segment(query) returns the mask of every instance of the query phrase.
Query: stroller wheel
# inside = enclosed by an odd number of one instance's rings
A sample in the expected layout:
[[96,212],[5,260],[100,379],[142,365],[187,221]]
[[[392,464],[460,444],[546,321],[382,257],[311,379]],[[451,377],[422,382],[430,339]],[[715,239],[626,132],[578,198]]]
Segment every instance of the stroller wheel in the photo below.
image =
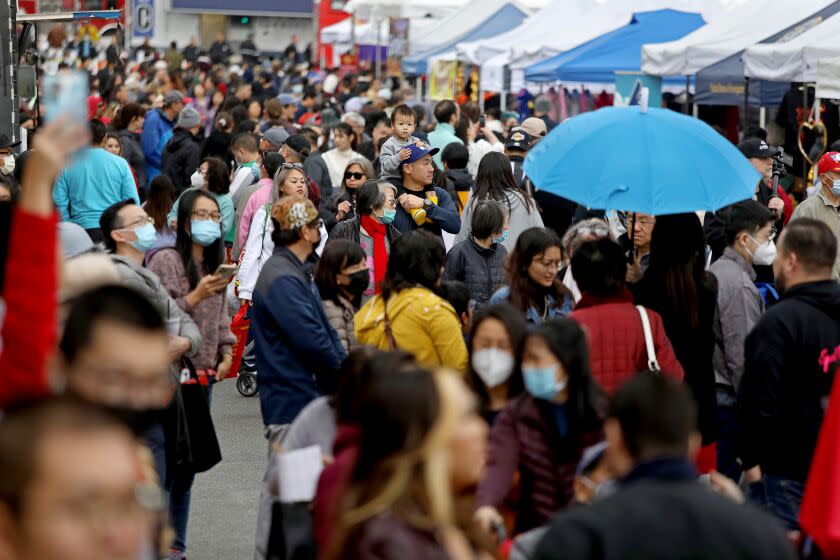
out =
[[257,394],[258,390],[257,380],[254,374],[246,372],[240,372],[237,378],[236,386],[241,395],[247,397],[251,397]]

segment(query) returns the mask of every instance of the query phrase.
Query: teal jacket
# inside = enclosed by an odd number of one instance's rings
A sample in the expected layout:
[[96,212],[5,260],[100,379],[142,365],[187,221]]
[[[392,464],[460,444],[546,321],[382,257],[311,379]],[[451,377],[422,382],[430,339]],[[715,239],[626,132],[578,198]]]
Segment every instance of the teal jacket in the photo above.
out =
[[455,135],[454,127],[447,123],[439,123],[433,131],[428,134],[429,145],[440,150],[433,158],[436,165],[441,169],[443,169],[441,154],[443,150],[448,144],[453,143],[463,144],[463,141]]
[[85,148],[77,154],[72,164],[60,173],[53,188],[53,199],[63,221],[73,222],[85,229],[100,228],[100,218],[103,211],[114,204],[123,200],[131,199],[140,204],[137,188],[129,165],[123,158],[114,155],[101,148]]

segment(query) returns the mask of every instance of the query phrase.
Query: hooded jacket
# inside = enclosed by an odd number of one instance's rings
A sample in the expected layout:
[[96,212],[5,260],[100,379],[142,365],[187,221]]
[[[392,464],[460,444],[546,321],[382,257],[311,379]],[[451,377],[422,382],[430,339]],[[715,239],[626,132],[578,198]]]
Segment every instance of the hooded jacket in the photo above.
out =
[[141,137],[143,152],[146,160],[147,168],[147,178],[149,181],[161,173],[162,165],[162,138],[173,130],[174,123],[160,108],[147,113]]
[[824,402],[828,399],[834,375],[834,367],[840,357],[840,284],[827,280],[796,285],[782,293],[780,302],[769,309],[746,339],[744,373],[738,394],[738,454],[745,470],[760,464],[763,473],[805,483],[824,414]]
[[[536,203],[532,199],[529,206],[518,192],[506,191],[506,200],[500,202],[509,215],[509,235],[503,244],[509,253],[515,248],[516,242],[520,234],[527,229],[534,227],[544,227],[543,221],[539,213]],[[476,198],[470,198],[463,211],[461,218],[461,227],[455,238],[456,243],[464,240],[471,231],[472,214],[476,202]]]
[[467,367],[468,357],[459,319],[452,305],[426,288],[416,287],[403,289],[389,298],[386,308],[382,295],[377,295],[361,308],[355,317],[355,331],[358,342],[384,350],[390,349],[385,332],[384,316],[386,309],[397,348],[411,353],[423,367],[447,366],[463,372]]
[[330,376],[335,374],[346,355],[336,334],[329,322],[313,279],[305,264],[286,247],[277,247],[262,269],[253,292],[253,310],[251,322],[256,346],[256,360],[259,373],[261,410],[265,426],[289,424],[308,403],[319,395],[316,377],[323,375]]
[[201,147],[200,140],[186,129],[176,128],[163,150],[162,157],[162,173],[168,175],[179,192],[191,187],[191,176],[198,168],[201,161]]

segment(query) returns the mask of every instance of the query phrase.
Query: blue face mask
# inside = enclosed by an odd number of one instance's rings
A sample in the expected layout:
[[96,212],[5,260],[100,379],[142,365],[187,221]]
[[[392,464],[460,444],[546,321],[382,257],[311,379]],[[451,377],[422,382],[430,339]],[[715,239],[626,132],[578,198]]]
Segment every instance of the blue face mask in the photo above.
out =
[[396,214],[396,209],[392,210],[383,209],[383,216],[376,216],[380,222],[384,224],[390,224],[394,221]]
[[191,220],[191,236],[193,241],[199,245],[207,247],[221,237],[221,231],[220,224],[210,220]]
[[834,180],[830,189],[830,191],[836,196],[840,196],[840,180]]
[[137,240],[130,243],[139,251],[144,253],[151,249],[157,240],[157,233],[154,227],[151,223],[147,223],[134,230],[135,235],[137,236]]
[[508,239],[509,235],[509,229],[504,229],[500,237],[491,239],[493,243],[495,243],[499,244],[503,243]]
[[535,398],[546,400],[553,400],[557,395],[561,391],[565,388],[567,382],[558,383],[556,380],[556,366],[542,368],[530,367],[523,367],[522,371],[524,383],[527,392]]

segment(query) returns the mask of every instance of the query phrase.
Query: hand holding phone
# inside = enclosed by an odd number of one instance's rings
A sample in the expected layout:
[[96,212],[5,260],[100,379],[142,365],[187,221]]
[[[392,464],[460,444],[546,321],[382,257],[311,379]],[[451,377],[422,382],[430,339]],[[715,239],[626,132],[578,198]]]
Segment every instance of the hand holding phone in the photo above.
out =
[[57,74],[44,76],[43,85],[42,101],[47,122],[53,121],[62,116],[68,116],[73,122],[87,126],[88,120],[87,110],[88,106],[89,82],[86,74],[81,72],[62,72]]

